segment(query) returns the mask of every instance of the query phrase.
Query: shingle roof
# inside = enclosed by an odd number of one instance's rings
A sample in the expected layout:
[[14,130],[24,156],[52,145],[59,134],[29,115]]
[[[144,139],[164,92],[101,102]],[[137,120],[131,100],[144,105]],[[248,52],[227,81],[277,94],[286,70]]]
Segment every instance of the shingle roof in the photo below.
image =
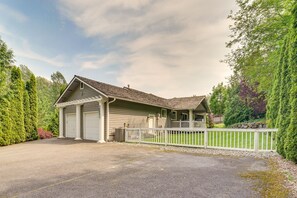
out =
[[123,88],[108,84],[89,79],[84,77],[79,76],[75,76],[79,79],[88,84],[97,90],[109,97],[114,97],[120,99],[146,104],[154,106],[157,106],[166,108],[177,109],[175,110],[182,109],[196,109],[201,103],[205,98],[205,96],[198,96],[178,98],[166,99],[152,94],[146,93],[141,91],[126,87]]
[[201,103],[205,98],[205,96],[194,96],[192,97],[185,97],[177,98],[167,99],[167,101],[168,105],[174,109],[196,109]]

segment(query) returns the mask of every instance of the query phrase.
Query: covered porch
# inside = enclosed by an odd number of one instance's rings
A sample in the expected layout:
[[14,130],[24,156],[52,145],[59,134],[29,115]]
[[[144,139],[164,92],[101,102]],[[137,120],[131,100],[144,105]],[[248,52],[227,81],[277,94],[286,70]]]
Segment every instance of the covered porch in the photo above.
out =
[[172,114],[170,126],[172,128],[206,128],[206,119],[207,113],[203,112],[196,111],[192,110],[180,110],[178,111],[172,111]]

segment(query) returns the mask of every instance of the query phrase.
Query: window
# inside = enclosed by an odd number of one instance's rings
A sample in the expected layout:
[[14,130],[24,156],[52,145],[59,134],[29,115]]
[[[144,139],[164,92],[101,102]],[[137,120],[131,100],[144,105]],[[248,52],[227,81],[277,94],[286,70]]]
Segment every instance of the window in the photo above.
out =
[[80,85],[80,89],[84,89],[84,83],[81,82]]
[[182,113],[181,116],[181,120],[183,121],[187,121],[188,119],[188,114],[186,113]]
[[195,121],[203,121],[204,120],[204,116],[199,114],[195,114]]
[[167,109],[161,109],[161,117],[166,118],[167,116]]
[[171,120],[177,120],[177,111],[172,111],[171,114]]

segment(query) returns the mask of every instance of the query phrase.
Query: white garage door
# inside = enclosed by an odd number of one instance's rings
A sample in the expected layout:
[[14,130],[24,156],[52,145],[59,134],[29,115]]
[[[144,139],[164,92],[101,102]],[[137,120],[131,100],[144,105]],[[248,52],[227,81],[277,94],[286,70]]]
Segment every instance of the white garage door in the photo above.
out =
[[75,138],[76,132],[76,114],[66,114],[66,137]]
[[84,139],[93,140],[99,140],[99,112],[88,112],[84,113],[84,135],[85,135]]

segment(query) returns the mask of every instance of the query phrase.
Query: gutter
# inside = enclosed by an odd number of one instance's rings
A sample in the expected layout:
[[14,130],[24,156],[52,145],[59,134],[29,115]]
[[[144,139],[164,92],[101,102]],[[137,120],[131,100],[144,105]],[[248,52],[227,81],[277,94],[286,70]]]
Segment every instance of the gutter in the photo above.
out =
[[106,108],[107,112],[106,116],[107,114],[106,118],[107,116],[106,120],[107,119],[106,126],[107,130],[106,128],[106,137],[107,135],[106,139],[108,142],[109,138],[109,129],[110,131],[109,122],[109,105],[117,100],[116,99],[115,97],[112,101],[108,102],[107,103]]

